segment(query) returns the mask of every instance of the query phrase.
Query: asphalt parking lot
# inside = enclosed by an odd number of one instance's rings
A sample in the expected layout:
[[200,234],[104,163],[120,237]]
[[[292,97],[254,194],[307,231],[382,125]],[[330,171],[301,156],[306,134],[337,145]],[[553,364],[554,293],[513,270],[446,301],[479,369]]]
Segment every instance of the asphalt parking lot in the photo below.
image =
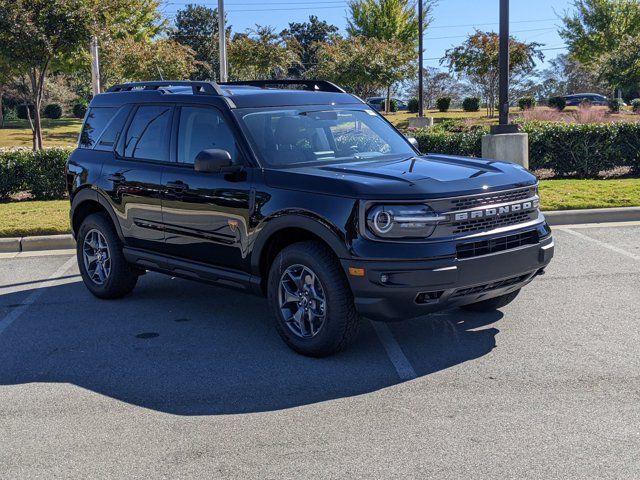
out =
[[526,288],[515,302],[496,313],[481,314],[452,310],[423,319],[388,325],[363,322],[360,335],[349,351],[325,360],[306,359],[288,350],[272,328],[264,300],[232,291],[151,274],[143,276],[132,296],[114,302],[92,298],[81,282],[72,255],[6,255],[0,259],[0,478],[7,478],[456,478],[640,478],[640,224],[619,225],[555,228],[556,257],[545,274]]

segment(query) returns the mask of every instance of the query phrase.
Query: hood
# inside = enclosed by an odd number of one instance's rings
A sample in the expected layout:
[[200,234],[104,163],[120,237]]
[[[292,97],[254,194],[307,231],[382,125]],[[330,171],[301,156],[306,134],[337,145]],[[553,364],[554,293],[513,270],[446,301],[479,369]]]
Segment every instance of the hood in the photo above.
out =
[[520,166],[506,162],[432,154],[400,160],[370,160],[345,163],[338,163],[265,170],[265,181],[272,187],[361,198],[434,198],[475,194],[535,184],[536,177]]

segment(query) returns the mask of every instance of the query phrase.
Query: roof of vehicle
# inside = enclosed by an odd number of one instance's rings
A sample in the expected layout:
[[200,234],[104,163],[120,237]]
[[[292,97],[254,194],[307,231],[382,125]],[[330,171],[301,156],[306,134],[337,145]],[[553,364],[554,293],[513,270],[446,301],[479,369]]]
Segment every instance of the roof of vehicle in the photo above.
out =
[[604,95],[595,93],[578,93],[576,94],[571,94],[565,95],[565,98],[573,97],[592,96],[606,97]]
[[326,81],[295,80],[233,82],[223,83],[169,80],[165,81],[139,82],[116,85],[105,92],[94,97],[90,106],[117,106],[128,103],[164,102],[177,103],[184,102],[186,95],[191,96],[190,102],[206,103],[213,98],[222,98],[230,108],[275,107],[283,106],[364,104],[362,100],[355,96],[347,93],[339,87]]

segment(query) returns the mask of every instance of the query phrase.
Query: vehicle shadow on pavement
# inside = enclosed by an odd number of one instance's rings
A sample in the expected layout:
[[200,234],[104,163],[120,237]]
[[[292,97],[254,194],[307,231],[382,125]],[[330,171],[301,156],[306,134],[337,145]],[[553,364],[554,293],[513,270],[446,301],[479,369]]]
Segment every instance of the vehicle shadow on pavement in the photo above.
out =
[[[363,320],[360,335],[347,351],[326,359],[305,358],[289,350],[275,333],[266,300],[230,290],[150,274],[143,277],[133,294],[121,300],[106,301],[93,298],[79,281],[45,288],[36,304],[32,305],[0,335],[0,386],[36,382],[66,382],[128,403],[163,412],[181,415],[206,415],[272,411],[372,392],[401,382],[369,322]],[[498,321],[502,313],[478,314],[455,309],[423,319],[394,324],[389,327],[419,377],[483,356],[495,347],[496,328],[476,329]],[[28,292],[0,295],[0,307],[17,307]]]

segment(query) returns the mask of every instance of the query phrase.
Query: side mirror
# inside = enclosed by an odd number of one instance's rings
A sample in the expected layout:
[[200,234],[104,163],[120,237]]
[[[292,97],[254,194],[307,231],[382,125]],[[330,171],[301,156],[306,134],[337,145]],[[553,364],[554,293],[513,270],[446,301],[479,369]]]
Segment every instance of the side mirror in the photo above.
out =
[[194,165],[194,170],[198,172],[207,173],[219,173],[223,171],[227,171],[234,165],[230,154],[228,151],[220,149],[207,149],[199,152],[195,158]]
[[417,149],[419,149],[418,142],[415,137],[407,137],[407,139],[412,146]]

